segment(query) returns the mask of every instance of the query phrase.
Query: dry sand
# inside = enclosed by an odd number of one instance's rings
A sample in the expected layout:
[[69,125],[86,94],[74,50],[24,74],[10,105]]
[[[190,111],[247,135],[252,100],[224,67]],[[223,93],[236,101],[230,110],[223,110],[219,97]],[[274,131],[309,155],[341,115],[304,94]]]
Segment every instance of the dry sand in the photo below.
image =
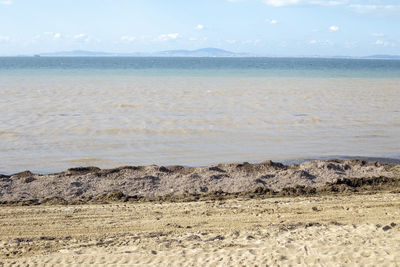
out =
[[232,199],[221,201],[210,201],[170,203],[123,203],[103,205],[46,206],[45,205],[24,207],[8,206],[0,206],[0,262],[5,266],[60,266],[64,265],[85,266],[90,264],[98,266],[288,266],[304,265],[323,266],[399,266],[400,262],[400,195],[391,193],[364,195],[256,199]]
[[144,167],[125,167],[109,170],[101,170],[97,168],[75,168],[59,174],[39,175],[26,172],[8,176],[0,175],[0,266],[89,266],[299,266],[400,266],[400,166],[366,162],[357,160],[345,161],[307,161],[299,165],[286,166],[278,163],[266,162],[259,164],[221,164],[217,166],[192,168],[148,166]]

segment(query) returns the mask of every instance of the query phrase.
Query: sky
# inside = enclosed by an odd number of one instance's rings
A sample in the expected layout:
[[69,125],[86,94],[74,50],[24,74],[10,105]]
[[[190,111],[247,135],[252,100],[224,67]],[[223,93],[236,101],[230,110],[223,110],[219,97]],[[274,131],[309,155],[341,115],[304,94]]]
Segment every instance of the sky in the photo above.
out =
[[152,52],[177,49],[196,49],[208,47],[214,47],[237,52],[244,52],[267,56],[363,56],[381,54],[400,55],[400,0],[168,0],[0,0],[0,56],[25,55],[60,51],[83,50],[127,53],[134,52]]

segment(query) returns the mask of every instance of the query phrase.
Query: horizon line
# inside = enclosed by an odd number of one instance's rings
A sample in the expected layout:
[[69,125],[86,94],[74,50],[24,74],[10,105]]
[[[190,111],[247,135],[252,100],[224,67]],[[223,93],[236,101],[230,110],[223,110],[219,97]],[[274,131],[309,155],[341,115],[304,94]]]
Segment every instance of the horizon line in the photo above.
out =
[[325,58],[372,59],[400,59],[400,55],[390,54],[378,54],[357,56],[353,55],[278,55],[271,55],[258,53],[240,52],[235,52],[219,48],[211,47],[207,47],[192,50],[186,49],[178,49],[164,50],[149,52],[111,52],[91,50],[81,50],[81,49],[57,51],[53,52],[45,52],[21,54],[9,55],[0,55],[0,57],[189,57],[198,58],[202,57],[207,58],[223,57],[230,58],[263,58]]

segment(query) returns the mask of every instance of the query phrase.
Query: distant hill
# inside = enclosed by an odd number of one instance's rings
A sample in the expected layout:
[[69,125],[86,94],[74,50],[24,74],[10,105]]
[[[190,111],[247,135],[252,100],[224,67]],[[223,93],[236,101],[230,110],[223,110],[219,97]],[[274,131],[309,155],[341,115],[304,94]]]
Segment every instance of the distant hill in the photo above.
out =
[[400,56],[398,55],[373,55],[371,56],[364,57],[362,58],[373,59],[400,59]]
[[173,50],[163,51],[156,53],[162,56],[166,56],[185,57],[233,57],[248,56],[251,54],[241,53],[237,53],[221,49],[215,48],[202,48],[204,49],[190,50]]
[[191,50],[173,50],[163,51],[152,53],[119,53],[99,52],[79,50],[69,51],[65,51],[50,53],[41,53],[34,56],[49,57],[112,57],[123,56],[142,57],[146,56],[165,57],[236,57],[251,56],[250,54],[242,53],[237,53],[221,49],[215,48],[201,48],[203,49]]
[[[42,53],[34,55],[39,57],[260,57],[260,55],[253,54],[247,53],[238,53],[230,51],[217,48],[201,48],[203,49],[189,50],[169,50],[150,53],[142,53],[138,52],[126,53],[115,53],[109,52],[77,50],[71,51],[65,51],[50,53]],[[328,57],[324,56],[303,56],[300,58],[326,58],[349,59],[371,59],[394,60],[400,60],[400,55],[373,55],[369,56],[362,57],[344,56],[332,56]]]
[[99,52],[91,51],[79,50],[76,50],[72,51],[63,51],[51,53],[41,53],[34,56],[53,57],[94,57],[115,56],[120,56],[124,55],[119,53]]

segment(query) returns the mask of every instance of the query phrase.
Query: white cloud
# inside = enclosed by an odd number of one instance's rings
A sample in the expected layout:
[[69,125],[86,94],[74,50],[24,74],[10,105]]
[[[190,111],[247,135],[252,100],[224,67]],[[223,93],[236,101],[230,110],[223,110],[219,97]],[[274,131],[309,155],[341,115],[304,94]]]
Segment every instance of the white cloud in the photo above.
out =
[[352,4],[354,5],[350,5],[349,7],[360,13],[364,13],[376,10],[379,7],[376,5],[368,5]]
[[306,5],[331,6],[342,6],[350,9],[356,12],[361,13],[366,13],[376,11],[376,12],[383,11],[390,12],[396,11],[400,11],[400,5],[397,0],[389,1],[387,2],[393,2],[397,4],[382,4],[385,0],[226,0],[229,2],[239,2],[254,1],[258,1],[267,5],[275,7],[279,7],[295,5]]
[[381,40],[377,40],[374,44],[380,46],[389,47],[387,46],[394,47],[397,45],[394,43],[390,42]]
[[234,44],[238,41],[236,40],[224,40],[228,43],[230,44]]
[[266,19],[266,22],[270,24],[277,24],[279,21],[275,19]]
[[90,37],[92,36],[88,36],[84,41],[87,43],[101,43],[101,39]]
[[122,42],[130,43],[135,41],[137,38],[133,36],[121,36],[120,39]]
[[83,39],[87,37],[87,34],[81,33],[82,34],[78,34],[74,36],[73,37],[73,38],[79,40]]
[[334,6],[341,5],[345,4],[349,2],[349,0],[338,0],[334,1],[334,0],[329,1],[325,0],[261,0],[264,4],[277,7],[293,5],[297,5],[301,4],[308,5],[313,5],[330,6]]
[[79,42],[92,43],[92,42],[96,43],[100,43],[101,41],[101,40],[88,35],[84,33],[79,33],[81,34],[74,35],[72,38],[77,41]]
[[305,1],[309,4],[313,5],[330,6],[337,6],[346,4],[350,1],[349,0],[345,0],[329,1],[323,1],[317,0],[313,0],[311,1]]
[[8,43],[11,39],[9,36],[0,36],[0,43]]
[[196,29],[200,30],[204,29],[204,25],[200,24],[196,26]]
[[47,42],[52,41],[59,40],[64,36],[60,33],[48,32],[43,32],[42,34],[38,34],[32,37],[32,38],[29,42],[35,43],[40,42]]
[[163,34],[159,35],[157,40],[162,41],[166,41],[178,39],[180,36],[180,34],[178,33],[171,33],[167,34]]
[[359,13],[365,13],[381,11],[400,11],[400,5],[369,5],[351,4],[353,5],[349,5],[349,7]]
[[310,40],[308,43],[308,44],[313,45],[331,46],[335,44],[330,40],[318,40],[312,39],[314,40]]
[[263,4],[264,3],[267,5],[278,7],[283,6],[299,4],[302,1],[298,0],[263,0]]
[[254,40],[248,40],[242,41],[242,44],[249,45],[256,45],[260,43],[260,40],[258,39]]
[[329,29],[331,32],[335,32],[339,31],[339,27],[334,25],[333,25],[329,27]]
[[[48,32],[44,32],[43,34],[47,39],[50,38],[57,39],[61,38],[61,34],[59,33]],[[40,39],[40,35],[34,36],[36,37],[36,39]]]
[[377,37],[383,37],[386,35],[382,33],[373,33],[372,36]]
[[0,1],[0,4],[3,5],[11,5],[14,3],[10,0],[3,0],[5,1]]

